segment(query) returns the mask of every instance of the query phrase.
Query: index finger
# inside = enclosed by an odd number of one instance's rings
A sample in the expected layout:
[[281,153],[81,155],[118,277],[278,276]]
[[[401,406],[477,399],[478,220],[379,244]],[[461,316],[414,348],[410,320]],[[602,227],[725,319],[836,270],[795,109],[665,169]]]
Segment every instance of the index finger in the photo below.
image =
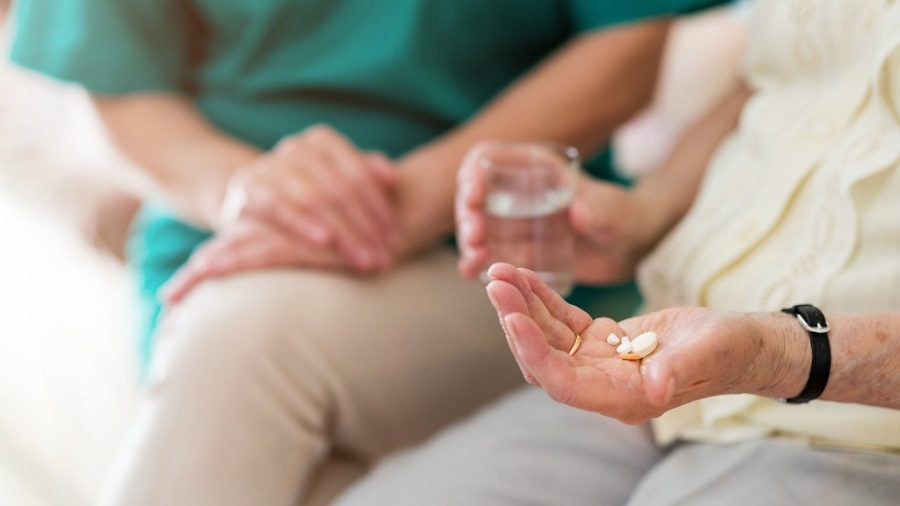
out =
[[571,404],[574,398],[576,375],[574,361],[566,353],[552,347],[545,339],[542,331],[535,322],[522,313],[513,313],[506,316],[504,320],[513,344],[514,352],[522,365],[553,400],[566,404]]

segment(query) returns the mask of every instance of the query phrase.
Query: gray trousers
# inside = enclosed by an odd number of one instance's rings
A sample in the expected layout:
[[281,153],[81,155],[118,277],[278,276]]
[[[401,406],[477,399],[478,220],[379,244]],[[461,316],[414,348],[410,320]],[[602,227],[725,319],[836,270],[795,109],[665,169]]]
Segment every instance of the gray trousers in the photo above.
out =
[[515,393],[466,422],[449,428],[423,446],[390,457],[336,501],[339,506],[383,505],[412,506],[545,505],[549,506],[662,505],[900,505],[900,455],[863,453],[817,449],[789,441],[772,439],[733,445],[701,444],[681,444],[663,451],[653,443],[648,426],[631,426],[554,403],[533,387]]

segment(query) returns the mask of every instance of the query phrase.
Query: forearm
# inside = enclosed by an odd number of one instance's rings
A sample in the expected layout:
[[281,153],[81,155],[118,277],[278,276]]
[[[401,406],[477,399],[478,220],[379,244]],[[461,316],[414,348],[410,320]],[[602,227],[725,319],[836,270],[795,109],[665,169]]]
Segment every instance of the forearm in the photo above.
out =
[[431,242],[452,232],[452,203],[456,172],[465,153],[473,144],[483,140],[515,140],[528,141],[551,140],[578,147],[585,154],[593,153],[605,144],[614,129],[645,106],[652,96],[669,22],[660,20],[590,34],[575,40],[508,89],[470,121],[438,140],[412,153],[405,159],[402,168],[401,204],[414,201],[425,205],[408,207],[427,211],[412,214],[404,227],[421,244]]
[[162,198],[185,219],[199,226],[214,228],[229,177],[234,170],[260,155],[257,149],[215,130],[187,99],[173,94],[141,94],[117,97],[94,96],[94,103],[113,141],[122,153],[151,179]]
[[647,214],[648,219],[642,228],[647,233],[646,244],[648,249],[667,233],[684,215],[693,203],[705,172],[713,156],[723,141],[736,127],[742,110],[751,93],[749,89],[743,85],[714,109],[705,117],[688,130],[664,166],[657,171],[641,179],[634,191],[643,208],[653,210]]
[[[900,313],[829,316],[832,363],[829,381],[820,399],[900,409],[900,362],[896,357],[900,356]],[[800,326],[795,318],[785,314],[771,314],[764,317],[763,330],[765,347],[761,355],[768,371],[768,379],[761,382],[750,392],[778,398],[787,398],[797,395],[803,388],[808,378],[811,365],[811,351],[808,334]]]

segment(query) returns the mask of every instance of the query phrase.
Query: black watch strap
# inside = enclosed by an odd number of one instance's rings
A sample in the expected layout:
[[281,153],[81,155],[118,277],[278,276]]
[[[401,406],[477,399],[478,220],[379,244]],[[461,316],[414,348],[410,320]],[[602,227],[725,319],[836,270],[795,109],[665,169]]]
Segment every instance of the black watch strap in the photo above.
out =
[[809,335],[812,353],[812,362],[808,380],[802,391],[796,397],[785,399],[785,403],[796,404],[806,403],[819,397],[826,387],[829,378],[831,365],[831,352],[828,334],[830,329],[822,311],[810,304],[801,304],[788,308],[782,309],[782,312],[794,315]]

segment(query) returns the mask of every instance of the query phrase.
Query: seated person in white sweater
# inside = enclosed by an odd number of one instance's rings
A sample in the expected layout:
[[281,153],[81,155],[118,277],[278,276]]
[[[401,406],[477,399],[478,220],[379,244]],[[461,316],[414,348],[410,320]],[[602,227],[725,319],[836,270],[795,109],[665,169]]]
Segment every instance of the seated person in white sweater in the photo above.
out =
[[[449,430],[421,448],[391,459],[338,504],[651,504],[896,504],[900,485],[900,272],[900,3],[869,0],[763,0],[757,3],[745,68],[747,85],[688,133],[662,172],[644,178],[633,191],[585,181],[571,212],[572,225],[582,235],[576,274],[582,281],[628,276],[643,253],[652,249],[636,270],[648,313],[622,322],[596,319],[564,302],[533,274],[502,264],[492,267],[489,292],[523,375],[556,401],[606,416],[556,406],[532,389],[516,394],[469,422]],[[484,257],[477,170],[464,167],[458,206],[464,274],[479,272]],[[622,361],[607,340],[610,334],[633,337],[645,331],[657,332],[658,348],[640,361]],[[807,302],[822,310],[800,309],[808,325],[824,315],[831,328],[827,335],[804,328],[798,318],[779,310]]]

